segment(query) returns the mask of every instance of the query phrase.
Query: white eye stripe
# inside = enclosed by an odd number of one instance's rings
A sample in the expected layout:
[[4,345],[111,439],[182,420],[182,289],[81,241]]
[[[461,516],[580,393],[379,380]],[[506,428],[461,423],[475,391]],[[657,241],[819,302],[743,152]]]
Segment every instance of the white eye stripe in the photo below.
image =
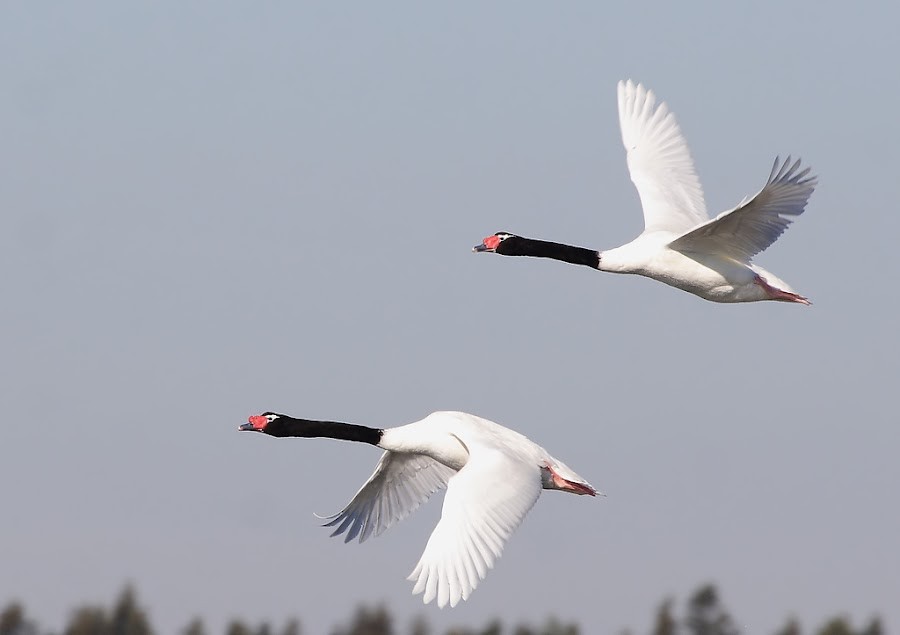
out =
[[268,422],[271,422],[278,418],[278,415],[272,414],[267,414],[266,417]]

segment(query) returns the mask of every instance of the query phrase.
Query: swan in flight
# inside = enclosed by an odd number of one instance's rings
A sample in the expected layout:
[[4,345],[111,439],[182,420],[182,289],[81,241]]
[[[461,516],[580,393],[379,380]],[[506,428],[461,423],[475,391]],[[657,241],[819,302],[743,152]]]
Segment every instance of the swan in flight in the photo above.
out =
[[809,168],[801,168],[800,161],[776,159],[766,184],[756,195],[711,219],[707,215],[703,193],[687,144],[673,115],[663,101],[658,103],[653,92],[629,80],[618,84],[618,104],[620,125],[629,171],[642,203],[645,229],[636,239],[618,248],[601,251],[521,237],[508,232],[499,232],[487,237],[472,250],[511,256],[544,257],[615,273],[628,273],[646,276],[714,302],[744,302],[773,300],[810,305],[809,301],[776,276],[751,262],[752,258],[772,244],[804,209],[817,183]]
[[417,422],[382,430],[348,423],[299,419],[270,411],[250,418],[238,429],[263,433],[277,437],[322,437],[367,443],[385,450],[372,475],[342,511],[325,518],[334,529],[332,536],[345,534],[345,542],[376,536],[414,511],[436,491],[447,487],[441,517],[430,537],[418,563],[408,579],[415,582],[413,593],[424,593],[425,604],[435,599],[440,607],[467,599],[500,555],[505,543],[540,496],[542,489],[554,489],[576,494],[594,496],[599,493],[582,477],[521,434],[486,419],[460,412],[436,412]]

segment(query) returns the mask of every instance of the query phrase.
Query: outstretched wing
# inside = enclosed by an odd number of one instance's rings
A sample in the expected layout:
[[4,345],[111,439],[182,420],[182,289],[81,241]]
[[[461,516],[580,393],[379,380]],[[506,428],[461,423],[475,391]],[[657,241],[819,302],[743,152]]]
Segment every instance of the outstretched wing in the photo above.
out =
[[387,450],[382,456],[373,474],[343,510],[331,516],[324,517],[328,522],[323,526],[336,527],[331,536],[337,536],[347,531],[344,541],[348,542],[359,536],[359,542],[363,542],[373,534],[378,535],[413,512],[435,492],[444,488],[455,471],[426,456],[394,453]]
[[708,219],[702,189],[686,142],[675,118],[663,101],[657,105],[654,93],[629,80],[618,82],[618,106],[622,138],[627,154],[627,164],[642,203],[646,232],[664,231],[680,234]]
[[517,461],[497,449],[469,445],[470,457],[466,465],[450,479],[443,506],[441,518],[430,537],[420,560],[408,579],[415,581],[413,594],[424,592],[423,602],[428,603],[436,598],[439,606],[454,605],[468,597],[501,554],[505,543],[541,494],[540,467]]
[[714,253],[747,263],[757,254],[771,245],[785,230],[795,217],[802,213],[817,183],[816,176],[808,176],[810,168],[800,169],[800,159],[792,164],[790,155],[783,163],[776,159],[766,185],[753,197],[743,202],[734,209],[721,213],[715,218],[689,231],[671,242],[668,247],[683,252]]

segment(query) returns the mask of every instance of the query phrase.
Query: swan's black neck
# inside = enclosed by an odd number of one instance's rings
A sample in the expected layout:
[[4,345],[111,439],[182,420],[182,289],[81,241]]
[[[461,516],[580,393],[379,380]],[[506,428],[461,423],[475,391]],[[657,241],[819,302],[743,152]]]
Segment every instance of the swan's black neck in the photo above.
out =
[[600,255],[597,251],[554,242],[511,236],[500,243],[495,253],[503,255],[540,257],[558,260],[578,265],[582,265],[599,269]]
[[299,419],[282,415],[267,424],[263,432],[276,437],[304,437],[309,438],[320,437],[361,442],[377,445],[381,440],[383,430],[353,424],[337,422]]

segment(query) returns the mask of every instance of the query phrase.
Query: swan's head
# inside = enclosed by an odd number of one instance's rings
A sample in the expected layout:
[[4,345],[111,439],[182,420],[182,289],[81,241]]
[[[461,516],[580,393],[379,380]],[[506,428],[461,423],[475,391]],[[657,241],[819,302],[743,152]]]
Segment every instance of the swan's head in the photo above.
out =
[[[498,232],[483,239],[482,243],[473,247],[473,252],[488,252],[497,253],[502,255],[508,253],[508,248],[520,238],[508,232]],[[508,242],[511,238],[513,242]]]
[[271,432],[270,424],[282,416],[276,413],[270,412],[266,412],[260,415],[250,416],[247,423],[242,424],[238,429],[242,431],[254,431],[267,433]]

